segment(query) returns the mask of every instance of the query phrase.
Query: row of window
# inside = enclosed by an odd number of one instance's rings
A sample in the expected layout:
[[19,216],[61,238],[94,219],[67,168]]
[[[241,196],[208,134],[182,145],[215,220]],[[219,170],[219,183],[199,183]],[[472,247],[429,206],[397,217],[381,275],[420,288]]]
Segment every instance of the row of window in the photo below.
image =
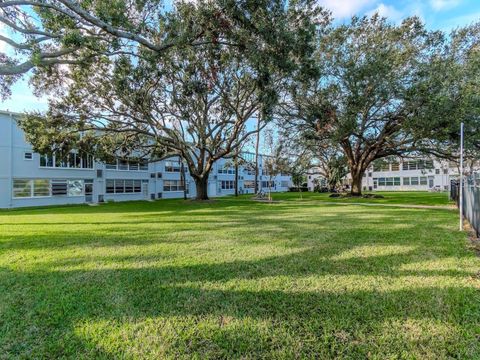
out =
[[[70,153],[67,156],[63,157],[54,154],[50,155],[40,155],[40,167],[57,168],[64,168],[87,169],[93,169],[94,165],[93,155],[84,154]],[[25,153],[25,158],[31,159],[31,153]]]
[[140,193],[142,190],[142,180],[118,179],[107,179],[106,182],[106,194],[114,194],[135,193]]
[[106,164],[106,169],[112,170],[131,171],[147,171],[148,169],[148,162],[144,161],[138,161],[118,160],[114,161],[116,162]]
[[80,196],[84,194],[84,180],[44,179],[13,179],[13,198],[47,197],[54,196]]
[[218,170],[218,174],[227,174],[234,175],[236,173],[234,168],[219,168]]
[[429,178],[421,176],[423,177],[404,177],[403,180],[403,185],[427,185],[428,183],[428,179]]
[[[416,170],[433,169],[434,165],[433,160],[411,160],[402,162],[402,170]],[[383,162],[373,163],[373,171],[378,172],[383,171],[381,172],[390,171],[400,171],[400,163],[398,162],[387,163]]]
[[164,180],[163,185],[163,191],[167,192],[170,191],[184,191],[185,188],[184,183],[182,180]]
[[[13,198],[47,197],[54,196],[80,196],[84,195],[84,180],[46,179],[13,179]],[[106,179],[106,194],[142,193],[142,182],[146,182],[149,180],[115,179]],[[185,187],[183,181],[179,180],[164,180],[163,185],[163,191],[167,192],[176,191],[184,191]],[[233,190],[235,187],[235,181],[231,180],[221,181],[221,189],[226,190]],[[275,188],[275,181],[262,181],[262,188]],[[254,181],[246,180],[243,185],[244,188],[250,189],[255,187]],[[285,187],[289,185],[287,181],[282,181],[280,186]]]
[[[374,182],[377,182],[378,186],[400,186],[401,184],[401,178],[399,177],[383,177],[381,178],[373,178]],[[402,178],[403,182],[403,185],[427,185],[428,183],[428,178],[423,176],[421,177],[404,177]]]

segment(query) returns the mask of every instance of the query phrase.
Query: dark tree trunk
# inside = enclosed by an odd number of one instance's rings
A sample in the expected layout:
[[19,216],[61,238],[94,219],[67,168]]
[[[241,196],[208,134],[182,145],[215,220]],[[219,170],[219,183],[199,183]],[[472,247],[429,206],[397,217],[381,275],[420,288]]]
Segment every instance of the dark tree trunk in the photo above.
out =
[[183,162],[181,158],[180,160],[181,164],[181,181],[183,184],[183,189],[184,200],[188,199],[187,198],[187,187],[186,180],[185,167]]
[[196,200],[208,200],[208,174],[207,176],[199,177],[194,177],[195,182],[196,186]]
[[351,185],[351,195],[356,196],[361,196],[362,194],[362,181],[365,170],[358,168],[352,168],[351,171],[352,182]]

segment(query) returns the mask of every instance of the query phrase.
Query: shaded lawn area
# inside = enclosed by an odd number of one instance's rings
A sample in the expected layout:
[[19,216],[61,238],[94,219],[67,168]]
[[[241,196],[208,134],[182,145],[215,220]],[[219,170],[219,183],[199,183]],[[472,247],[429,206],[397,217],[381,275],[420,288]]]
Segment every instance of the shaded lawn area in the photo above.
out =
[[94,207],[82,206],[0,212],[0,358],[297,358],[410,358],[433,359],[451,358],[480,359],[480,323],[479,260],[470,248],[466,235],[457,231],[456,212],[442,209],[415,209],[336,205],[290,201],[272,204],[257,203],[244,198],[225,198],[206,204],[171,200],[110,204]]
[[386,204],[409,205],[444,206],[454,206],[454,202],[450,201],[448,192],[405,191],[397,191],[393,192],[379,191],[373,192],[364,192],[364,194],[376,194],[384,196],[384,198],[367,198],[357,197],[335,198],[330,198],[330,193],[315,193],[311,192],[297,193],[293,192],[283,193],[273,193],[273,199],[278,200],[286,200],[305,201],[309,200],[333,202],[348,203],[371,203]]

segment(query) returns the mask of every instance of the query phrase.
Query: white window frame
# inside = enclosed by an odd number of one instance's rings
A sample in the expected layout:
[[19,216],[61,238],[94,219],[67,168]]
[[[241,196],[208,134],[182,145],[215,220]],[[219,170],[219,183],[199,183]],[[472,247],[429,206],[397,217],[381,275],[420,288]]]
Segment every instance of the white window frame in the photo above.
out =
[[[33,161],[33,152],[29,151],[24,151],[24,157],[23,155],[24,160],[29,161]],[[30,158],[27,158],[27,154],[31,155],[30,156]]]

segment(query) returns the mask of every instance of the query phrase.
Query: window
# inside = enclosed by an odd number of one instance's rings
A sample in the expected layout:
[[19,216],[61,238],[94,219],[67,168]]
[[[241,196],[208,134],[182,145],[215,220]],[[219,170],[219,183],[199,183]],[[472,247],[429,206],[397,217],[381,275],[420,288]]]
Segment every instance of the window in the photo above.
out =
[[224,190],[230,190],[235,188],[235,181],[231,180],[227,180],[225,181],[221,181],[221,189]]
[[163,189],[165,192],[172,191],[183,191],[184,189],[183,182],[180,180],[164,180],[163,185]]
[[33,196],[35,197],[50,196],[50,181],[47,179],[36,179],[34,180],[33,181]]
[[81,168],[82,164],[81,157],[77,154],[73,153],[70,153],[68,156],[68,167],[73,168]]
[[129,162],[129,170],[134,171],[138,171],[139,169],[139,163],[135,162]]
[[411,177],[410,180],[411,185],[417,185],[419,184],[418,177]]
[[373,171],[377,171],[375,172],[382,171],[389,171],[389,164],[387,163],[382,162],[378,162],[373,164]]
[[243,183],[243,187],[246,189],[251,189],[255,188],[255,182],[252,180],[245,180]]
[[114,194],[135,193],[141,193],[141,180],[121,179],[106,179],[106,194]]
[[287,181],[281,181],[281,187],[285,188],[288,187],[289,187],[289,182]]
[[273,181],[262,181],[262,187],[265,188],[275,188],[275,182]]
[[53,167],[54,162],[54,158],[53,155],[41,155],[40,160],[40,167]]
[[235,174],[235,169],[233,168],[219,168],[218,170],[218,174]]
[[68,180],[68,196],[82,196],[84,193],[84,184],[83,180]]
[[400,184],[400,177],[388,177],[386,178],[378,178],[378,185],[381,186],[399,186]]
[[420,185],[427,185],[428,183],[427,177],[422,177],[424,176],[420,177]]
[[110,163],[106,163],[106,169],[111,170],[132,171],[148,171],[148,162],[144,161],[132,161],[121,159],[123,160],[116,160]]
[[67,180],[60,179],[56,179],[51,181],[52,195],[52,196],[56,196],[67,195],[68,193],[68,185]]
[[72,168],[93,169],[93,165],[94,161],[92,155],[77,153],[69,153],[64,159],[61,156],[53,154],[54,155],[46,154],[40,156],[40,167],[63,168]]
[[404,161],[402,169],[405,170],[416,170],[431,169],[435,168],[432,160],[412,160],[410,161]]
[[176,173],[180,172],[181,169],[180,164],[178,161],[166,161],[165,164],[165,172],[176,172]]
[[106,164],[106,169],[111,170],[116,170],[117,168],[117,162],[115,161],[114,163],[110,163]]
[[403,180],[403,185],[408,185],[406,186],[410,185],[410,178],[408,177],[404,177]]
[[448,174],[448,169],[444,169],[443,172],[443,174]]
[[107,180],[106,181],[106,193],[112,194],[115,193],[115,185],[114,180],[109,180],[111,179]]
[[139,170],[142,171],[148,171],[148,162],[146,161],[140,161],[139,164]]
[[435,174],[438,175],[440,174],[440,169],[435,169]]
[[400,169],[400,164],[397,162],[393,162],[391,165],[391,170],[394,171],[399,171]]
[[134,193],[138,193],[141,192],[141,185],[142,181],[140,180],[134,180]]
[[125,180],[116,179],[115,182],[115,193],[124,193],[125,191]]
[[33,158],[33,153],[31,152],[24,152],[24,160],[32,160]]
[[22,179],[14,179],[13,182],[13,197],[16,198],[20,198],[31,197],[32,195],[32,185],[33,181],[32,180]]
[[134,185],[133,187],[134,181],[132,180],[125,180],[125,193],[133,193],[134,191]]
[[119,160],[118,163],[118,170],[122,170],[125,171],[129,169],[129,165],[128,161],[124,160]]

